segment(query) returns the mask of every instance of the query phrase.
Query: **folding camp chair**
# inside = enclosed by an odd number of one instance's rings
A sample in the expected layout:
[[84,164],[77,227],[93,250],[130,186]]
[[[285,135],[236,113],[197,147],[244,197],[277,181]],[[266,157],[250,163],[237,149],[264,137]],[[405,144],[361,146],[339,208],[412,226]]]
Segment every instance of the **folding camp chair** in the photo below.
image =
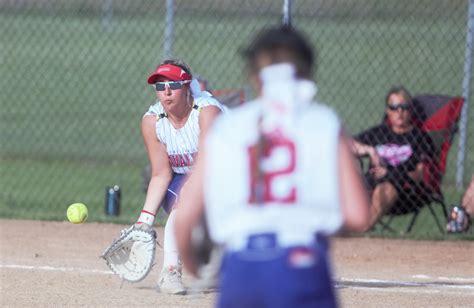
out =
[[413,114],[414,118],[414,123],[421,129],[429,134],[433,142],[435,152],[432,156],[433,160],[425,163],[423,182],[424,189],[415,196],[419,206],[411,208],[407,211],[398,211],[404,208],[403,201],[399,201],[384,215],[388,220],[381,219],[379,222],[383,228],[391,231],[395,231],[390,225],[394,217],[407,214],[411,216],[408,226],[405,232],[409,233],[414,225],[423,206],[427,206],[435,222],[441,233],[444,233],[445,228],[441,224],[432,204],[437,204],[441,207],[445,222],[447,219],[447,211],[441,187],[442,180],[446,170],[446,165],[448,153],[457,130],[458,122],[464,101],[463,97],[454,97],[438,95],[421,95],[413,98],[414,110]]

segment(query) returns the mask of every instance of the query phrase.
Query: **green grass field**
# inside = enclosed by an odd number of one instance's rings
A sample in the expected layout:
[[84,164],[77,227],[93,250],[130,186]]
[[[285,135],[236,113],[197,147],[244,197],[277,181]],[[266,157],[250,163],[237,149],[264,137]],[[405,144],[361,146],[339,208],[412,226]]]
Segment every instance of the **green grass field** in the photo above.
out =
[[[140,122],[143,113],[154,100],[154,92],[146,83],[146,78],[163,56],[164,12],[154,14],[114,16],[105,29],[99,17],[79,15],[64,15],[25,13],[0,13],[0,65],[1,69],[0,88],[0,171],[0,217],[64,220],[67,206],[74,202],[85,202],[90,208],[89,220],[132,223],[144,201],[141,180],[141,172],[147,160],[140,132]],[[354,133],[377,123],[382,119],[384,94],[392,84],[405,84],[414,94],[430,93],[461,95],[463,78],[465,13],[457,9],[451,18],[417,18],[413,16],[393,16],[386,18],[314,18],[310,16],[293,16],[294,24],[304,30],[319,51],[317,77],[320,100],[334,107],[340,114],[348,131]],[[178,11],[175,18],[175,40],[173,46],[175,56],[186,60],[197,74],[207,77],[214,89],[242,87],[246,85],[245,67],[237,52],[257,30],[266,25],[278,23],[280,17],[266,14],[260,16],[231,14],[223,16]],[[122,215],[116,219],[104,215],[105,186],[120,185],[123,191]],[[458,202],[460,193],[454,188],[457,148],[456,142],[451,151],[443,189],[449,203]],[[466,154],[466,180],[474,171],[474,145],[470,137]],[[422,216],[415,230],[416,236],[423,236],[433,229],[431,218]],[[469,136],[474,135],[474,107],[469,110]]]

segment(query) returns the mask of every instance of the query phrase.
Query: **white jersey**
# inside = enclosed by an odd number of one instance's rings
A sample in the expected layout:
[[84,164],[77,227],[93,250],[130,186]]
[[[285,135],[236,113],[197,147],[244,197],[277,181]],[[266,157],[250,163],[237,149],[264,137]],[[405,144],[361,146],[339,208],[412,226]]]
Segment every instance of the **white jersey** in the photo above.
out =
[[182,128],[176,129],[169,120],[163,107],[159,101],[152,105],[145,114],[156,116],[156,136],[161,143],[165,144],[170,164],[174,173],[185,174],[190,171],[198,151],[198,140],[200,131],[199,122],[199,116],[201,109],[210,106],[215,106],[224,111],[223,106],[215,99],[209,95],[204,95],[195,99],[193,108],[186,123]]
[[[273,233],[277,235],[279,245],[283,247],[298,245],[307,245],[313,242],[315,233],[332,234],[341,227],[342,221],[339,199],[338,168],[338,143],[340,131],[340,123],[336,114],[328,107],[315,103],[306,105],[296,113],[291,126],[287,126],[282,134],[278,130],[274,132],[276,140],[267,150],[262,150],[261,171],[260,178],[251,172],[251,166],[255,163],[251,154],[259,140],[259,128],[263,105],[259,99],[234,109],[228,116],[218,118],[209,133],[206,143],[205,195],[206,213],[212,239],[232,250],[238,250],[245,247],[248,237],[255,234]],[[254,193],[258,187],[265,187],[264,192],[260,197]]]

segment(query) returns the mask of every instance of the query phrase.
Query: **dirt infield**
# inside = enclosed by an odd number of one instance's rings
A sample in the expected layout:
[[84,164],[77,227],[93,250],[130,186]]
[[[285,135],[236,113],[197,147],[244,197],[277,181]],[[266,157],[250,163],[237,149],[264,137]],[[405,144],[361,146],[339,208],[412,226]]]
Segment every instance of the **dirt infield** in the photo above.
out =
[[[0,220],[0,307],[23,307],[92,306],[109,307],[118,306],[199,307],[211,307],[217,294],[213,292],[176,296],[160,294],[155,288],[159,273],[162,255],[158,252],[156,269],[143,281],[136,284],[124,283],[121,289],[119,279],[111,274],[99,256],[103,250],[124,226],[118,225],[89,223],[78,225],[62,222]],[[384,306],[407,307],[474,307],[474,241],[441,242],[389,240],[362,238],[338,238],[333,241],[334,270],[341,306],[346,307],[380,307]],[[185,274],[185,284],[191,285],[191,279]],[[160,239],[163,229],[158,229]]]

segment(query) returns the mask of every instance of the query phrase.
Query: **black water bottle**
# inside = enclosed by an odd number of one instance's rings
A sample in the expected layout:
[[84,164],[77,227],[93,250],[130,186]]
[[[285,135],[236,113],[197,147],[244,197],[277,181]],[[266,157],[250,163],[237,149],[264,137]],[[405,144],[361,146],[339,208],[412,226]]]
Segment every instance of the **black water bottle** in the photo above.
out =
[[118,185],[114,185],[116,186],[106,188],[105,209],[105,211],[106,215],[113,216],[119,216],[120,212],[120,208],[121,192],[120,188]]

